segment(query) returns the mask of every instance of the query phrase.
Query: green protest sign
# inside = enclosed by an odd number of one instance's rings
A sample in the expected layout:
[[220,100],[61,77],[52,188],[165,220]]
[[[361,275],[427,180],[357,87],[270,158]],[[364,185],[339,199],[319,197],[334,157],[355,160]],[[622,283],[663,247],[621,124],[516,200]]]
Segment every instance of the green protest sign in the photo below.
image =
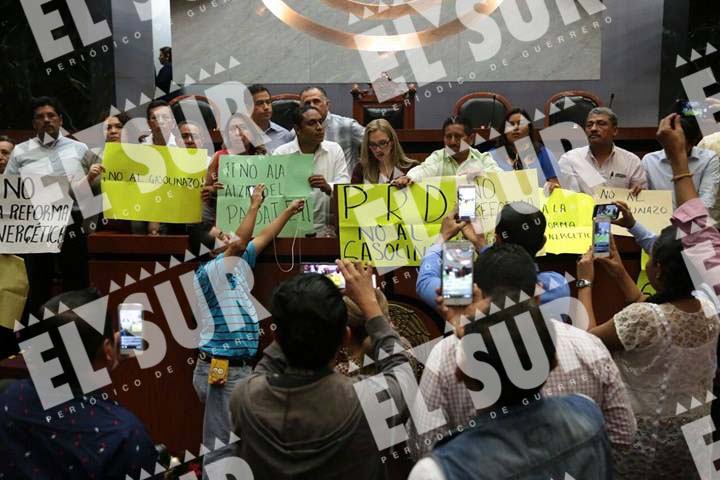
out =
[[225,188],[218,191],[217,208],[217,225],[224,231],[235,231],[248,212],[251,198],[250,188],[260,184],[265,184],[267,196],[257,216],[254,232],[256,234],[275,219],[293,200],[300,198],[305,200],[305,207],[302,213],[292,217],[279,236],[284,237],[303,236],[314,231],[313,224],[313,208],[311,200],[311,188],[307,179],[312,175],[314,159],[312,155],[245,156],[227,155],[221,157],[219,169],[219,182],[224,184]]

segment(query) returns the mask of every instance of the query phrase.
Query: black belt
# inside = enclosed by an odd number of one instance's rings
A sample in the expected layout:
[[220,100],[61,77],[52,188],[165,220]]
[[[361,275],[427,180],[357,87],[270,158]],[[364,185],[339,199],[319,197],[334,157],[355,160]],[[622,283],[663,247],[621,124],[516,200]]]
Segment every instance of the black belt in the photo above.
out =
[[250,361],[245,359],[239,358],[232,358],[215,356],[205,353],[207,352],[200,351],[198,355],[198,359],[205,362],[210,363],[212,359],[223,360],[227,360],[229,366],[236,367],[242,367],[250,365]]

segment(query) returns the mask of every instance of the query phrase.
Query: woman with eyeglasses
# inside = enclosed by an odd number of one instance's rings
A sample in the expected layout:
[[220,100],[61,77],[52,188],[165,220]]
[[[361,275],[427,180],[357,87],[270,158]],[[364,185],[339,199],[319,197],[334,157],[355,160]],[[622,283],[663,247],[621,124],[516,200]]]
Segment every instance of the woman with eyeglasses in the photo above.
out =
[[534,127],[529,114],[521,108],[513,108],[507,114],[505,120],[505,130],[502,135],[500,147],[490,152],[499,167],[506,171],[529,169],[535,169],[538,174],[538,183],[541,187],[545,186],[548,193],[560,185],[553,165],[551,153],[543,144],[538,132]]
[[351,183],[356,184],[364,183],[373,184],[391,183],[398,178],[404,176],[407,171],[418,163],[405,155],[396,133],[388,121],[384,119],[377,119],[372,121],[366,126],[361,148],[360,160],[352,172]]

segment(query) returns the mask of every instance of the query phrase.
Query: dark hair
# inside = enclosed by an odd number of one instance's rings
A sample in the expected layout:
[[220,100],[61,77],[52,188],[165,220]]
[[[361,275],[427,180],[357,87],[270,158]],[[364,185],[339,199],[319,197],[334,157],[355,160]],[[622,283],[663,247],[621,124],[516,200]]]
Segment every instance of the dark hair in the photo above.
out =
[[164,100],[160,99],[155,99],[150,102],[147,107],[146,113],[146,117],[149,122],[153,110],[158,109],[156,108],[166,107],[170,108],[170,106],[168,102]]
[[646,301],[651,303],[660,304],[691,297],[694,286],[692,279],[682,255],[683,247],[681,240],[677,238],[677,228],[673,226],[668,226],[661,231],[654,244],[650,261],[659,264],[661,268],[659,282],[662,286],[657,293],[649,297]]
[[696,118],[692,117],[682,116],[680,118],[680,125],[684,133],[688,143],[688,145],[697,145],[701,141],[703,137],[702,132],[700,128]]
[[168,46],[160,48],[160,52],[168,57],[168,62],[172,63],[172,48]]
[[503,289],[525,292],[530,297],[534,297],[537,281],[537,269],[533,259],[523,247],[515,244],[503,244],[493,246],[485,250],[477,259],[474,266],[474,282],[482,290],[485,295],[493,295],[496,290]]
[[462,125],[466,134],[469,135],[473,133],[473,129],[471,121],[467,118],[463,116],[450,116],[443,122],[442,129],[443,135],[448,126],[457,124],[458,125]]
[[316,85],[311,85],[313,86],[308,86],[301,90],[299,94],[301,96],[305,93],[311,90],[315,89],[321,92],[326,99],[328,99],[328,96],[326,91],[323,87]]
[[94,321],[94,318],[83,319],[73,310],[88,305],[102,297],[100,291],[94,288],[65,292],[50,299],[36,312],[31,312],[41,319],[46,308],[52,312],[58,312],[61,303],[69,308],[65,312],[59,313],[23,329],[21,335],[24,339],[29,339],[46,332],[51,336],[54,345],[63,345],[63,341],[55,341],[54,335],[59,336],[58,328],[66,324],[74,323],[89,359],[95,359],[98,355],[106,338],[114,343],[114,334],[112,323],[105,307],[100,308],[103,317],[103,333],[98,332],[87,320]]
[[529,203],[522,201],[507,203],[498,215],[495,231],[496,237],[500,237],[503,243],[508,243],[518,245],[524,248],[530,256],[534,258],[543,247],[545,243],[545,232],[547,223],[544,214],[534,206]]
[[250,138],[247,139],[250,141],[250,146],[245,153],[247,155],[254,155],[259,154],[258,147],[263,146],[261,142],[262,138],[262,131],[249,116],[243,113],[237,112],[232,114],[228,120],[223,131],[223,140],[225,143],[225,147],[228,148],[228,140],[230,137],[229,131],[231,122],[233,119],[238,118],[245,124],[250,132]]
[[261,84],[253,84],[248,87],[248,90],[252,96],[262,92],[266,92],[269,94],[268,95],[272,96],[271,93],[267,87]]
[[37,109],[41,107],[48,106],[52,107],[59,116],[62,116],[61,108],[58,100],[53,97],[45,96],[41,96],[31,99],[31,105],[32,119],[34,120],[35,113]]
[[326,366],[335,356],[341,344],[347,323],[347,310],[340,291],[334,283],[323,275],[309,273],[296,276],[282,283],[273,293],[270,310],[277,326],[276,335],[277,340],[291,366],[308,369],[318,370]]
[[110,109],[104,109],[97,118],[97,123],[103,123],[109,118],[113,117],[118,119],[123,126],[127,124],[130,120],[129,115],[125,112],[120,112],[116,114],[111,114]]
[[0,135],[0,142],[8,142],[12,144],[13,146],[16,145],[16,141],[12,138],[6,135]]
[[313,110],[319,113],[321,112],[318,109],[312,106],[308,105],[298,105],[291,109],[289,113],[292,120],[294,126],[300,127],[303,119],[303,115],[308,111]]
[[[548,378],[539,379],[538,385],[528,388],[518,387],[510,378],[508,365],[503,360],[514,351],[523,370],[531,370],[539,362],[548,362],[548,374],[557,364],[555,345],[550,332],[540,310],[533,300],[519,301],[519,291],[515,289],[499,289],[492,297],[493,301],[503,309],[479,319],[474,321],[464,327],[464,336],[459,345],[465,355],[492,366],[499,376],[501,389],[499,398],[493,407],[521,404],[524,399],[532,401],[531,397],[539,393]],[[480,386],[481,382],[468,376],[465,372],[458,368],[458,377],[472,389],[488,388],[487,384]],[[483,338],[485,349],[472,348],[470,342],[466,340],[470,334],[480,334]],[[542,345],[542,353],[533,348],[534,343],[529,347],[526,341],[532,338],[534,332]],[[504,326],[507,330],[507,337],[498,337],[498,329]],[[508,338],[513,345],[498,345],[498,339]],[[510,298],[515,304],[507,308],[503,308],[506,298]],[[532,322],[525,322],[528,314]]]
[[[507,125],[510,119],[513,115],[520,114],[528,121],[528,134],[536,153],[538,152],[543,145],[539,132],[534,127],[533,122],[528,112],[522,108],[516,107],[510,110],[505,116],[504,125]],[[505,147],[509,157],[512,159],[517,156],[517,150],[513,142],[511,142],[507,139],[506,128],[504,128],[500,139],[501,141],[501,145]]]

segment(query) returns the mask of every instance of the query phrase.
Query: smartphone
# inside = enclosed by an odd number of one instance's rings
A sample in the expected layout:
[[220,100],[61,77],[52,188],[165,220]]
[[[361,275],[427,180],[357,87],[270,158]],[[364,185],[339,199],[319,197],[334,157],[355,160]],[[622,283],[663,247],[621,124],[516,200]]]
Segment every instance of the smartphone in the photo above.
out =
[[607,215],[593,218],[593,252],[595,257],[609,257],[610,252],[611,219]]
[[675,112],[685,117],[699,117],[703,115],[703,107],[701,103],[697,101],[681,100],[677,100],[675,108]]
[[123,303],[118,306],[118,312],[120,327],[120,350],[121,354],[137,353],[143,351],[144,347],[143,326],[143,304]]
[[[307,263],[303,265],[303,273],[317,273],[325,276],[331,280],[339,289],[344,289],[346,285],[344,277],[337,265],[329,263]],[[373,273],[372,280],[373,288],[377,288],[376,275]]]
[[598,204],[594,206],[593,214],[593,218],[600,217],[609,217],[611,220],[615,220],[619,218],[620,211],[618,206],[614,204]]
[[452,241],[443,243],[442,266],[442,296],[446,305],[468,305],[472,302],[473,284],[473,262],[474,248],[471,242],[467,241]]
[[458,216],[461,221],[470,221],[475,219],[476,213],[476,189],[475,185],[460,185],[458,188]]

